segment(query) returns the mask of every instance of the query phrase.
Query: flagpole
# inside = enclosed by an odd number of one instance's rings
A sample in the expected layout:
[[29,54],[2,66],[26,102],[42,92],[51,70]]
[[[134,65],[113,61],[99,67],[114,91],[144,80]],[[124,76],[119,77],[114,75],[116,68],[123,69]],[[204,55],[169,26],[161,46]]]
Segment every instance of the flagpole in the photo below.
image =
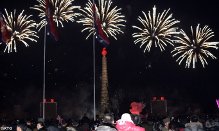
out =
[[[95,71],[96,73],[95,66],[96,66],[95,59],[95,36],[93,33],[93,90],[94,96],[93,101],[94,109],[93,113],[94,111],[94,121],[96,121],[96,97],[95,99],[96,95],[96,91],[95,93],[96,87],[96,76]],[[94,23],[95,24],[94,22],[95,20],[94,19],[96,18],[93,17],[93,30],[95,27]],[[92,0],[94,6],[95,3],[94,0]]]
[[43,117],[42,115],[44,121],[45,119],[45,93],[46,83],[46,79],[45,81],[46,78],[45,73],[46,75],[45,71],[46,73],[46,35],[47,29],[46,31],[46,27],[45,25],[44,34],[44,49],[43,56],[44,54],[43,59]]

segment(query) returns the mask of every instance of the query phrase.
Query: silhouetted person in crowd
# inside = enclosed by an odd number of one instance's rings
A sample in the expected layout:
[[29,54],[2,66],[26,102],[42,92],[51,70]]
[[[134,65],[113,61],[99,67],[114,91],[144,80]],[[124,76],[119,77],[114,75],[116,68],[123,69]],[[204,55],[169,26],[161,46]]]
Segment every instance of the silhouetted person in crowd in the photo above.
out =
[[16,128],[16,131],[27,131],[27,126],[23,124],[18,124]]
[[186,123],[185,126],[185,131],[204,131],[203,128],[203,127],[202,123],[198,121],[198,117],[194,115],[195,116],[191,116],[190,121],[190,123]]
[[131,118],[130,114],[126,113],[125,113],[121,116],[121,120],[120,118],[116,123],[116,129],[119,131],[145,131],[145,128],[138,126],[135,125]]
[[163,131],[168,131],[169,130],[170,118],[167,118],[163,119],[164,126],[160,129]]
[[32,131],[34,128],[33,122],[30,120],[28,120],[26,121],[27,131]]
[[103,118],[103,119],[101,123],[95,130],[96,131],[117,131],[113,124],[114,124],[114,117],[111,115],[110,114],[106,114]]
[[47,131],[47,130],[44,123],[42,122],[38,122],[37,125],[37,130],[40,131]]
[[90,125],[90,120],[86,115],[85,113],[84,115],[80,121],[80,123],[77,129],[80,131],[89,131],[90,130],[90,126],[89,123]]

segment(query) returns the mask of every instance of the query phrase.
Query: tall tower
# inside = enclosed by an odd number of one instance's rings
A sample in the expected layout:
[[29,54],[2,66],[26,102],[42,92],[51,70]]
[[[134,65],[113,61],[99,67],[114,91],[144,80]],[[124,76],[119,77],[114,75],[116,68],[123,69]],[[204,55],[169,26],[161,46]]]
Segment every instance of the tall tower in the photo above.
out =
[[107,59],[106,57],[107,53],[106,48],[103,48],[102,51],[102,75],[101,86],[100,107],[100,116],[103,116],[105,112],[109,111],[109,101],[108,86],[108,81],[107,66]]

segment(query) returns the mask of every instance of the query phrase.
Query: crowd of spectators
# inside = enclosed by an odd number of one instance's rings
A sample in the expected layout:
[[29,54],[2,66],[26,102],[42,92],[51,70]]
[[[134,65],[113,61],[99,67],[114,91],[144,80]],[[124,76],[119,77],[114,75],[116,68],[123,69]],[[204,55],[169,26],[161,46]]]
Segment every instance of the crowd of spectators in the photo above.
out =
[[1,131],[3,130],[24,131],[219,131],[219,118],[217,115],[211,116],[206,115],[204,116],[193,115],[189,116],[184,115],[159,117],[157,116],[149,116],[145,119],[141,119],[140,115],[138,116],[127,113],[123,113],[119,119],[115,120],[112,114],[107,114],[102,118],[95,121],[91,120],[85,115],[79,120],[69,119],[67,120],[58,116],[57,119],[43,121],[43,119],[33,119],[21,120],[7,121],[6,119],[2,119],[0,122]]

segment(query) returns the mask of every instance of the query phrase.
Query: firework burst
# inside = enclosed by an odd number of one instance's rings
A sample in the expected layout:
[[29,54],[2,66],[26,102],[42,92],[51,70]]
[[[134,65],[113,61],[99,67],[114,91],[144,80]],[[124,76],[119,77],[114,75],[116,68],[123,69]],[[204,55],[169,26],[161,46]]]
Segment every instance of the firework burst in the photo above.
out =
[[13,11],[15,12],[8,12],[5,8],[5,14],[7,15],[2,14],[3,20],[5,24],[6,28],[6,30],[10,33],[6,42],[5,40],[6,47],[4,51],[4,52],[6,51],[9,53],[13,51],[13,49],[16,53],[17,49],[16,46],[18,42],[19,42],[23,43],[26,47],[29,46],[26,41],[27,40],[33,41],[36,42],[38,41],[36,39],[38,38],[37,33],[34,29],[36,29],[36,25],[35,21],[30,19],[33,16],[31,15],[24,15],[24,10],[18,15],[16,15],[16,10]]
[[[63,25],[64,20],[66,22],[72,21],[70,22],[74,22],[76,17],[80,16],[80,13],[77,13],[74,11],[80,8],[80,6],[73,6],[72,3],[75,0],[49,0],[49,1],[51,4],[54,11],[53,18],[53,19],[56,23],[57,27],[61,25],[61,27],[65,27]],[[44,0],[38,0],[36,1],[40,4],[36,5],[33,5],[35,6],[30,8],[33,9],[34,9],[40,12],[39,15],[39,16],[41,20],[39,24],[38,23],[39,29],[39,30],[46,25],[47,25],[46,14],[46,1]]]
[[156,9],[155,5],[152,12],[149,11],[148,14],[142,11],[144,18],[143,18],[139,16],[138,19],[143,26],[143,28],[135,26],[132,27],[139,30],[139,32],[135,33],[132,34],[135,39],[134,42],[135,44],[140,43],[141,43],[140,46],[141,49],[144,44],[145,46],[144,53],[147,49],[148,53],[154,43],[155,47],[159,47],[161,51],[165,50],[165,46],[167,46],[167,44],[173,45],[172,36],[178,34],[176,25],[176,24],[180,22],[178,21],[173,18],[172,19],[172,14],[169,14],[169,9],[157,14]]
[[204,26],[204,28],[201,28],[199,24],[198,24],[195,30],[192,26],[191,27],[191,35],[189,36],[182,30],[180,30],[180,34],[182,34],[182,37],[178,36],[175,36],[176,40],[176,43],[180,44],[179,46],[175,47],[173,51],[172,50],[173,56],[173,57],[178,56],[179,56],[176,61],[180,64],[179,65],[185,60],[186,62],[185,67],[188,68],[189,68],[192,66],[194,68],[199,59],[203,67],[208,64],[206,58],[211,57],[209,58],[216,59],[216,57],[208,50],[211,49],[218,49],[217,45],[218,47],[219,42],[208,42],[208,40],[214,36],[214,32],[207,26]]
[[[117,39],[116,36],[117,34],[124,33],[121,28],[125,26],[124,23],[127,21],[123,19],[126,17],[120,13],[121,9],[116,7],[118,6],[112,7],[112,1],[110,0],[98,0],[98,6],[97,4],[96,9],[97,17],[99,18],[101,22],[101,26],[104,32],[107,36],[107,37],[111,36],[115,39]],[[94,23],[93,16],[94,13],[92,9],[93,7],[93,3],[89,0],[84,9],[81,9],[82,13],[82,16],[78,22],[83,24],[84,28],[85,27],[82,31],[82,32],[87,31],[89,32],[88,37],[87,35],[86,39],[89,38],[90,35],[95,34],[96,34],[96,31],[94,27],[93,26]]]

